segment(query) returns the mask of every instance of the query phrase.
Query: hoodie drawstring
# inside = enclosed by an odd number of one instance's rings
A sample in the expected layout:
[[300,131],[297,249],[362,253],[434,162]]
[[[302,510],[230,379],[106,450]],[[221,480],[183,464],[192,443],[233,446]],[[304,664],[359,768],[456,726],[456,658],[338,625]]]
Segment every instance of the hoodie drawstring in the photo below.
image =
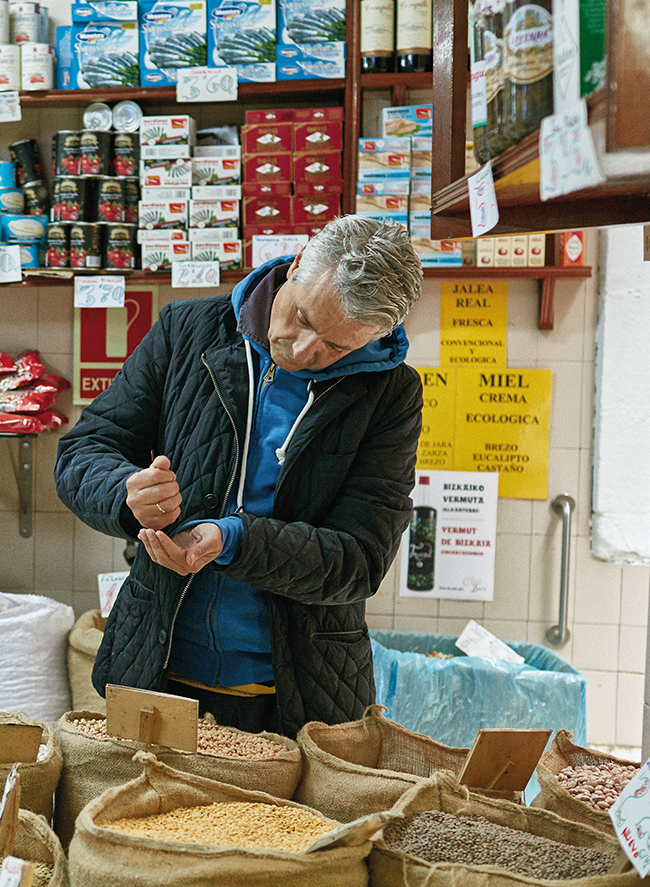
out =
[[237,508],[243,508],[243,492],[244,488],[252,427],[255,398],[255,378],[251,347],[249,341],[244,337],[249,383],[249,392],[247,414],[246,428],[239,482],[237,493]]
[[275,454],[280,465],[284,463],[286,456],[286,452],[291,441],[301,421],[312,405],[315,398],[314,388],[315,380],[311,379],[308,384],[308,398],[305,405],[295,420],[283,444],[275,450]]

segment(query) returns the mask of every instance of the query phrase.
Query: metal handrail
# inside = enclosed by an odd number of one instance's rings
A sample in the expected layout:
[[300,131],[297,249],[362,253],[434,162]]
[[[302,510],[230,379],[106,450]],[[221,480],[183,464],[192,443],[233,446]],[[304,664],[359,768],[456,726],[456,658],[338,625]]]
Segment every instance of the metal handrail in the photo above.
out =
[[563,517],[560,589],[559,616],[558,624],[546,630],[546,639],[555,646],[560,646],[566,643],[570,637],[570,632],[567,626],[568,618],[568,595],[570,548],[571,517],[576,505],[575,500],[568,494],[560,494],[551,501],[551,508]]

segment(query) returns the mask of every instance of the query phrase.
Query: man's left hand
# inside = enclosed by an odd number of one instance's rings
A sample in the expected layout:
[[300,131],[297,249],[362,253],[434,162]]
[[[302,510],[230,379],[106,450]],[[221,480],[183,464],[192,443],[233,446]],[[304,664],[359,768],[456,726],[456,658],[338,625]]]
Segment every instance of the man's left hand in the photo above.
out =
[[170,538],[162,530],[142,529],[137,535],[153,561],[182,575],[196,573],[220,554],[222,549],[222,538],[220,529],[214,523],[201,523]]

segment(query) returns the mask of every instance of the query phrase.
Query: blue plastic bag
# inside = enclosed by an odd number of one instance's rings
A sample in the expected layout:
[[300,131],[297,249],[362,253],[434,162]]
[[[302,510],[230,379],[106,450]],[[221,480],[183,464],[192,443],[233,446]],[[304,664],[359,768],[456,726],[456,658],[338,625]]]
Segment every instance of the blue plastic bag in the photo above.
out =
[[[545,646],[526,642],[506,641],[525,661],[520,664],[467,656],[454,645],[458,637],[444,634],[372,630],[371,635],[377,703],[386,706],[390,718],[408,729],[428,736],[442,744],[453,747],[471,747],[479,729],[511,728],[520,729],[552,729],[551,742],[555,731],[561,728],[571,731],[575,744],[586,746],[586,678],[571,665]],[[534,775],[526,789],[526,802],[530,802],[538,791],[537,779]],[[433,651],[455,654],[452,659],[441,659],[424,655]]]

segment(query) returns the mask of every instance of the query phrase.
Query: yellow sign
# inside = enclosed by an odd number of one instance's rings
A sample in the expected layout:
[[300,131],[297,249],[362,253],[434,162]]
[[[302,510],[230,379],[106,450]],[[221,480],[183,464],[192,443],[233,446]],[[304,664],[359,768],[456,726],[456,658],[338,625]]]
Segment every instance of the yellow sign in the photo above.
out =
[[507,351],[507,281],[443,280],[441,284],[440,343],[440,365],[493,367],[506,365]]
[[422,379],[424,404],[423,409],[423,424],[418,446],[417,463],[417,471],[433,470],[454,470],[454,433],[456,406],[456,374],[453,368],[443,367],[441,368],[416,368]]
[[550,432],[552,371],[545,369],[472,369],[457,369],[457,383],[454,469],[458,471],[500,472],[499,496],[509,498],[546,499]]

